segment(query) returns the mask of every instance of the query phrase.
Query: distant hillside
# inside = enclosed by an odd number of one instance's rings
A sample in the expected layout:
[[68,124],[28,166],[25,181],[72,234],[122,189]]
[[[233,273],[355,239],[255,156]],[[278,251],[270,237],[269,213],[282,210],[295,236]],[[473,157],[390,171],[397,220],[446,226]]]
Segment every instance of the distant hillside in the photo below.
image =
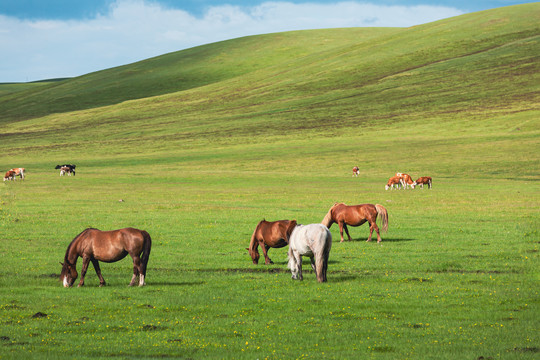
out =
[[97,72],[53,84],[45,88],[31,88],[23,94],[0,97],[0,112],[3,120],[10,119],[16,120],[54,113],[85,109],[114,104],[124,101],[166,94],[190,89],[222,81],[272,66],[276,66],[312,53],[335,48],[354,41],[366,41],[397,30],[378,28],[376,29],[335,29],[319,31],[294,32],[246,37],[197,47],[160,56],[136,63]]
[[[346,107],[350,101],[365,100],[372,104],[386,99],[398,108],[389,111],[394,116],[402,111],[404,106],[424,106],[417,101],[435,101],[441,107],[453,107],[461,102],[467,102],[467,106],[492,101],[530,101],[538,95],[540,12],[540,3],[496,9],[470,14],[410,28],[359,28],[300,31],[248,37],[206,45],[157,57],[136,63],[44,85],[32,86],[25,90],[13,92],[0,90],[0,122],[6,123],[53,114],[117,104],[125,101],[181,92],[214,85],[221,96],[241,106],[254,104],[246,95],[251,93],[264,102],[280,102],[287,107],[299,105],[318,108],[325,102],[343,102]],[[227,93],[231,79],[238,79],[237,93]],[[263,86],[266,90],[264,96],[259,92]]]

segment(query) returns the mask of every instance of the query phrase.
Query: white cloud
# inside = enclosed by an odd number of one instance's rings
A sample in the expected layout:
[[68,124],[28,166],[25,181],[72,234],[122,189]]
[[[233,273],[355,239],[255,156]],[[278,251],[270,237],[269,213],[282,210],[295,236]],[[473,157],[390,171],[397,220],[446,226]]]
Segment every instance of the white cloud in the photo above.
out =
[[140,0],[117,0],[106,14],[101,14],[94,18],[77,21],[35,20],[21,20],[0,15],[0,45],[3,55],[0,59],[0,82],[39,80],[49,78],[75,76],[140,60],[170,52],[212,42],[250,35],[304,29],[347,27],[386,26],[406,27],[458,15],[463,13],[455,8],[435,6],[382,6],[352,1],[329,4],[296,4],[289,2],[265,2],[253,7],[242,7],[226,5],[210,7],[202,17],[196,17],[185,11],[163,7],[157,3]]

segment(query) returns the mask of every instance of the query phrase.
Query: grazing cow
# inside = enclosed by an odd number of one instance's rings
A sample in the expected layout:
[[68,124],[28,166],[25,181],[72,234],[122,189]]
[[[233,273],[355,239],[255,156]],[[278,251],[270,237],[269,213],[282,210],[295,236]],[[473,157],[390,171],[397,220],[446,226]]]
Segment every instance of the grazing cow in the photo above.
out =
[[5,174],[3,180],[3,181],[14,180],[15,176],[15,172],[12,170],[8,170]]
[[356,176],[356,177],[360,174],[359,167],[355,166],[354,166],[352,170],[353,170],[353,177]]
[[72,172],[74,176],[75,175],[75,171],[72,168],[67,166],[64,166],[60,168],[60,176],[62,176],[66,174],[67,172],[68,176],[71,176]]
[[15,174],[15,176],[19,176],[23,181],[25,177],[25,168],[14,168],[9,171],[13,171]]
[[430,177],[420,177],[415,181],[415,185],[419,185],[422,189],[425,183],[426,184],[427,184],[429,189],[433,188],[432,187],[432,178]]
[[415,186],[415,184],[410,175],[405,173],[398,173],[400,172],[396,173],[396,176],[400,177],[403,188],[406,189],[410,186],[413,190]]
[[402,185],[401,178],[398,176],[393,176],[393,177],[389,179],[386,186],[385,185],[385,190],[391,189],[393,190],[394,188],[399,189]]
[[77,165],[69,164],[66,164],[62,165],[56,165],[55,169],[61,169],[63,167],[67,167],[71,168],[71,170],[74,174],[76,166]]

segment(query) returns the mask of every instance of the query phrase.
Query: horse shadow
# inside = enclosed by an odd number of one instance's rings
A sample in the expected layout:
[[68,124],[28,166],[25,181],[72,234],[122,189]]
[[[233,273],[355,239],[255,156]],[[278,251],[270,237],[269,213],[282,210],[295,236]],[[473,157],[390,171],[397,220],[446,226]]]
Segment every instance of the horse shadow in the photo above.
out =
[[[408,238],[385,238],[387,237],[383,238],[382,239],[381,243],[388,242],[405,242],[416,241],[416,239]],[[351,238],[351,242],[358,242],[375,243],[376,245],[377,241],[376,238],[369,242],[366,241],[366,238]],[[347,238],[346,240],[345,238],[344,242],[348,242]]]
[[154,282],[150,283],[153,285],[160,286],[178,286],[176,287],[185,286],[194,286],[203,285],[207,283],[203,281],[187,281],[183,282],[173,281],[156,281],[158,282]]

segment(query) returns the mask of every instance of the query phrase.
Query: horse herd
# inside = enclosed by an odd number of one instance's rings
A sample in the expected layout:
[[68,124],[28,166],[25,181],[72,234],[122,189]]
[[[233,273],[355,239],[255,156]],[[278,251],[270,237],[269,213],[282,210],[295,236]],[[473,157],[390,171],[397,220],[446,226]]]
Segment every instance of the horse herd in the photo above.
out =
[[[296,220],[282,220],[270,222],[265,220],[260,221],[253,232],[248,250],[254,264],[258,264],[259,256],[258,246],[262,248],[266,264],[274,264],[268,256],[268,248],[280,248],[289,245],[288,258],[288,267],[291,271],[292,278],[302,280],[302,255],[310,258],[312,267],[319,282],[326,282],[329,256],[332,244],[332,237],[329,229],[334,222],[338,224],[343,243],[343,229],[351,241],[347,226],[359,226],[368,221],[370,228],[370,233],[367,241],[371,241],[373,229],[377,232],[377,242],[381,242],[379,228],[376,223],[377,216],[381,217],[383,232],[388,229],[388,211],[380,204],[368,204],[349,206],[342,203],[336,203],[331,207],[321,223],[305,225],[297,224]],[[110,231],[103,231],[89,227],[76,236],[67,247],[61,269],[60,280],[64,287],[72,287],[78,276],[76,266],[79,256],[83,259],[80,280],[78,286],[83,286],[89,263],[92,262],[101,286],[106,285],[101,273],[99,261],[110,263],[121,260],[129,254],[133,261],[133,275],[129,285],[132,286],[138,283],[139,287],[145,285],[146,270],[151,250],[151,237],[147,231],[131,228],[127,228]]]
[[[329,229],[334,223],[338,224],[341,240],[344,241],[343,230],[347,235],[350,242],[351,238],[347,226],[356,227],[368,222],[370,226],[370,232],[367,241],[371,241],[373,232],[376,231],[378,244],[382,241],[376,221],[380,216],[383,232],[388,230],[388,211],[380,204],[346,205],[342,203],[335,203],[328,211],[320,224],[299,225],[296,220],[282,220],[270,222],[263,219],[257,225],[252,235],[248,249],[254,265],[259,263],[259,256],[258,246],[262,249],[266,264],[274,264],[268,256],[269,248],[280,248],[289,245],[288,256],[288,267],[291,271],[292,278],[302,280],[302,255],[310,258],[312,267],[319,282],[326,282],[329,256],[332,244],[332,236]],[[64,287],[72,287],[78,276],[76,265],[79,256],[83,259],[80,280],[78,286],[83,286],[85,277],[89,263],[92,262],[101,286],[105,285],[105,281],[102,277],[99,262],[117,262],[129,254],[133,261],[133,276],[129,285],[134,286],[138,282],[139,286],[145,285],[145,276],[151,248],[151,237],[147,231],[131,228],[103,231],[89,227],[76,236],[67,247],[61,272],[60,279]],[[408,174],[398,173],[388,181],[386,188],[396,185],[404,188],[427,184],[431,188],[431,177],[423,177],[413,182]],[[3,180],[13,180],[16,175],[24,179],[25,168],[17,168],[8,170]],[[60,169],[60,175],[75,175],[75,164],[57,165],[55,169]],[[359,169],[355,166],[352,173],[358,177]]]

